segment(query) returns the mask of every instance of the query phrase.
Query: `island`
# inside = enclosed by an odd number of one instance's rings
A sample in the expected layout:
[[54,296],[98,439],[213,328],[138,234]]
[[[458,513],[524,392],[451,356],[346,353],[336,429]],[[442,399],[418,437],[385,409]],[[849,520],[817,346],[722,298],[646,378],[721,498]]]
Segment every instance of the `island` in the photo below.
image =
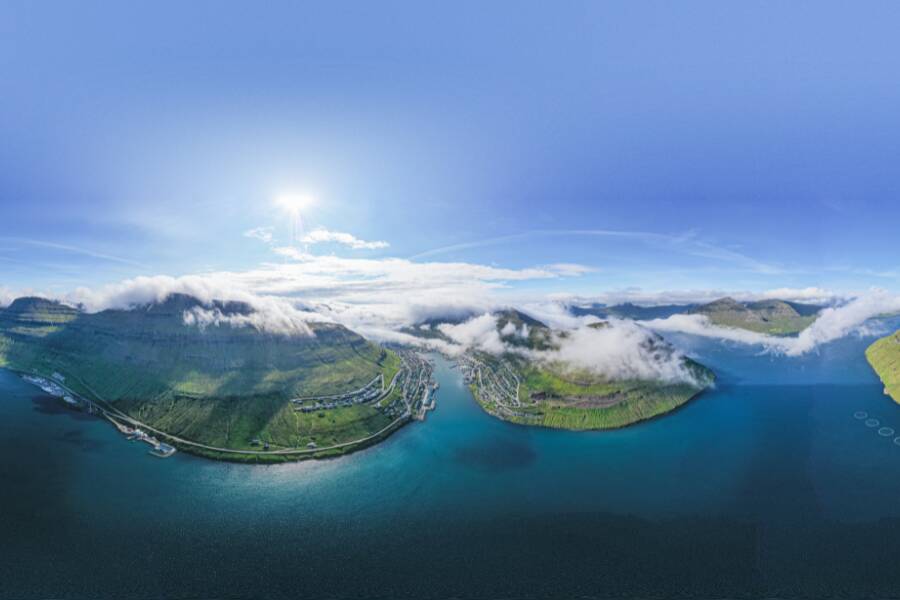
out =
[[[496,329],[509,350],[498,354],[473,347],[457,357],[457,363],[477,403],[489,414],[513,423],[571,430],[594,430],[620,428],[665,414],[683,405],[712,385],[716,377],[710,369],[688,358],[675,354],[674,348],[658,335],[647,331],[647,355],[660,360],[669,360],[676,356],[690,377],[690,381],[674,381],[639,379],[616,379],[599,375],[589,369],[577,368],[563,361],[552,359],[554,348],[572,332],[553,330],[542,322],[514,309],[496,312]],[[440,328],[429,327],[425,329],[427,337],[440,336]],[[606,321],[587,325],[598,329],[608,327]]]
[[[203,302],[189,295],[172,294],[156,303],[91,313],[51,300],[33,297],[19,298],[0,311],[0,366],[17,372],[70,405],[108,419],[126,435],[150,443],[158,456],[169,456],[175,448],[211,458],[236,461],[275,462],[340,455],[378,442],[412,420],[424,418],[425,411],[434,407],[431,363],[414,350],[384,348],[335,323],[309,322],[307,334],[297,335],[268,332],[253,326],[256,309],[242,302]],[[188,317],[197,309],[207,310],[223,323],[198,324]]]
[[869,346],[865,352],[867,360],[881,380],[884,386],[884,393],[892,398],[895,402],[900,403],[900,330],[878,340]]

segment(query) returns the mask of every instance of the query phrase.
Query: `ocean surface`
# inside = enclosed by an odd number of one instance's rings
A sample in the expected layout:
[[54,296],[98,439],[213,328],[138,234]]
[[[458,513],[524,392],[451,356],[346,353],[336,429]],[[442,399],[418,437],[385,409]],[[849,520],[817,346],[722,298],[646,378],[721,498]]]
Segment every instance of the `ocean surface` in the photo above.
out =
[[682,336],[667,336],[718,373],[719,385],[670,415],[619,431],[581,433],[527,428],[504,423],[480,411],[449,362],[437,357],[438,407],[424,423],[412,424],[376,447],[339,459],[274,466],[250,466],[213,462],[180,453],[168,460],[151,457],[145,444],[129,442],[106,423],[68,409],[9,372],[0,371],[0,598],[284,598],[779,597],[900,597],[900,407],[887,398],[862,353],[873,337],[850,336],[801,359],[770,356],[754,348]]

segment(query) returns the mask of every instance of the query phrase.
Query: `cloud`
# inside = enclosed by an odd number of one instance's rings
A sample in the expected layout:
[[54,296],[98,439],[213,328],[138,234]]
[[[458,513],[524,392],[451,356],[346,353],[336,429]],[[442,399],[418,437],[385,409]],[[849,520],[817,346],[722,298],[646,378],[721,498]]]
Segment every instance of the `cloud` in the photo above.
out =
[[91,249],[41,240],[11,237],[0,237],[0,240],[27,245],[35,247],[45,248],[80,255],[111,262],[133,266],[141,268],[146,268],[145,264],[129,259],[96,251]]
[[519,332],[511,322],[498,332],[496,314],[485,313],[458,324],[440,324],[437,328],[459,346],[448,351],[453,354],[472,349],[495,355],[510,353],[548,364],[554,368],[574,373],[588,372],[608,380],[648,380],[699,384],[686,365],[684,355],[648,330],[633,321],[610,320],[605,328],[581,327],[552,335],[553,350],[532,350],[504,342],[503,338],[512,335],[527,335],[527,328]]
[[248,230],[242,234],[246,237],[256,239],[261,241],[266,244],[270,244],[274,240],[273,227],[264,226],[262,227],[258,227]]
[[456,343],[466,348],[475,348],[493,354],[502,354],[508,350],[497,329],[497,317],[492,314],[486,313],[459,324],[439,324],[438,329]]
[[599,328],[583,327],[567,332],[566,337],[557,337],[558,349],[535,353],[538,358],[554,363],[561,363],[575,370],[585,370],[610,380],[646,380],[698,384],[695,377],[686,366],[685,357],[682,353],[633,321],[621,320],[610,320],[607,327]]
[[[498,296],[509,293],[509,282],[576,277],[579,270],[569,265],[510,269],[467,263],[419,263],[402,259],[367,259],[312,255],[293,248],[280,248],[277,252],[293,260],[283,263],[268,263],[247,271],[225,271],[178,277],[162,276],[140,277],[96,288],[79,288],[59,298],[93,312],[109,308],[124,308],[161,301],[175,292],[195,296],[209,309],[214,300],[246,302],[257,310],[272,315],[272,322],[264,329],[290,331],[296,326],[285,326],[282,316],[288,305],[301,313],[290,318],[304,322],[323,321],[340,323],[367,337],[384,341],[392,337],[388,333],[433,317],[460,317],[487,312],[501,304]],[[195,315],[196,322],[224,323],[223,318],[212,315]]]
[[[238,327],[252,326],[261,331],[290,335],[308,335],[312,333],[307,323],[312,321],[325,322],[333,321],[327,316],[298,308],[295,302],[283,298],[260,295],[238,284],[229,273],[175,277],[166,276],[140,277],[94,289],[80,288],[62,298],[67,303],[80,306],[90,313],[112,308],[126,309],[163,301],[173,294],[184,294],[194,297],[202,303],[205,308],[196,307],[186,312],[185,323],[203,327],[210,326],[230,325]],[[253,311],[247,315],[225,314],[213,305],[215,301],[231,301],[245,303]]]
[[679,332],[706,337],[722,339],[746,344],[762,346],[769,351],[790,356],[799,356],[812,351],[821,345],[843,337],[856,331],[861,331],[867,321],[880,315],[900,312],[900,296],[880,290],[875,290],[837,306],[823,309],[816,320],[796,337],[779,337],[744,330],[713,325],[704,315],[677,315],[664,319],[658,319],[645,322],[645,326],[658,331]]
[[0,286],[0,308],[8,306],[16,297],[11,290],[3,286]]
[[690,304],[705,303],[725,297],[730,297],[740,301],[752,301],[774,299],[813,304],[826,305],[848,300],[848,295],[817,287],[793,288],[782,287],[763,291],[712,289],[700,289],[652,291],[639,288],[629,288],[610,291],[588,296],[583,295],[555,294],[550,298],[572,305],[580,306],[596,303],[611,305],[626,303],[632,303],[645,306],[654,306],[666,304]]
[[808,352],[817,346],[842,337],[860,328],[868,320],[879,315],[900,312],[900,295],[894,295],[880,290],[876,290],[838,307],[833,307],[824,309],[814,323],[809,327],[801,332],[793,345],[786,353],[790,355],[798,355]]
[[534,230],[503,236],[450,245],[429,250],[417,254],[411,258],[424,258],[464,250],[504,244],[542,237],[589,237],[631,240],[663,251],[710,259],[728,264],[751,272],[770,275],[785,273],[784,269],[780,266],[764,262],[732,249],[723,247],[698,238],[696,232],[691,231],[677,235],[640,231],[593,229],[570,229],[566,230]]
[[256,306],[252,312],[247,314],[239,313],[231,313],[227,314],[217,307],[209,308],[197,306],[183,312],[183,321],[186,325],[199,327],[202,331],[210,327],[230,326],[235,328],[250,327],[263,332],[294,336],[313,336],[313,332],[304,319],[304,315],[288,305],[277,303],[267,303],[263,306]]
[[388,242],[382,241],[368,241],[362,240],[348,233],[331,231],[324,228],[318,228],[302,236],[300,241],[305,244],[336,243],[344,245],[354,249],[380,249],[389,247]]

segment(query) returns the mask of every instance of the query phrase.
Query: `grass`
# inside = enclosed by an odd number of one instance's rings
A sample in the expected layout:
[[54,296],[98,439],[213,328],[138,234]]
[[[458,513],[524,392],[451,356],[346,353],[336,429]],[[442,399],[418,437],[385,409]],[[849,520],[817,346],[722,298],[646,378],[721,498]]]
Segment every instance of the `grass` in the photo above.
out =
[[792,335],[800,332],[813,323],[818,318],[814,315],[810,316],[801,316],[777,319],[772,319],[760,322],[744,319],[738,317],[730,318],[726,316],[713,315],[710,320],[713,324],[726,327],[738,328],[771,335]]
[[900,330],[875,342],[866,349],[866,358],[880,378],[884,385],[886,394],[890,395],[895,402],[900,403]]
[[0,366],[44,375],[62,374],[68,386],[86,397],[101,400],[153,427],[191,441],[231,449],[261,449],[250,445],[253,438],[268,442],[272,449],[302,447],[313,441],[320,446],[343,443],[370,435],[388,425],[392,420],[373,406],[357,406],[307,413],[295,412],[291,397],[341,393],[362,387],[381,371],[388,383],[400,367],[399,356],[338,325],[314,324],[315,337],[289,337],[263,333],[250,328],[210,327],[205,330],[183,324],[180,305],[167,303],[149,310],[113,311],[72,316],[44,305],[12,314],[0,310]]
[[[568,373],[564,376],[553,365],[539,364],[508,357],[507,362],[515,369],[521,380],[519,398],[523,405],[510,411],[504,411],[481,395],[475,385],[471,386],[475,399],[487,412],[511,422],[572,430],[591,430],[620,428],[670,412],[696,396],[712,383],[714,376],[710,370],[691,360],[686,366],[693,371],[699,380],[709,382],[706,386],[638,380],[616,381],[604,380],[586,373]],[[611,406],[589,406],[603,399],[615,401]],[[479,359],[486,363],[497,362],[492,357],[479,355]],[[532,394],[541,394],[546,397],[531,402]]]

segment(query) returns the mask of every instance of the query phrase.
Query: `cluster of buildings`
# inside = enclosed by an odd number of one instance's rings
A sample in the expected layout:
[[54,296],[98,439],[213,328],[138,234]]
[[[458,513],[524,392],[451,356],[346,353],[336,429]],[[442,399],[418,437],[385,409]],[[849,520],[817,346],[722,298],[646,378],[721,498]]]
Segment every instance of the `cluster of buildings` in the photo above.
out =
[[381,398],[384,392],[384,376],[380,374],[365,386],[348,393],[339,395],[298,398],[290,400],[296,405],[295,410],[306,413],[322,410],[326,410],[371,402]]
[[528,414],[513,410],[521,405],[519,395],[520,381],[518,376],[505,360],[499,359],[491,365],[469,354],[464,354],[459,361],[459,367],[467,385],[474,386],[478,395],[484,404],[494,405],[508,415],[529,416]]
[[431,362],[415,351],[404,349],[397,350],[403,365],[393,384],[400,387],[400,393],[391,404],[381,407],[384,413],[392,417],[398,417],[405,414],[414,415],[420,419],[424,418],[425,411],[433,409],[435,405],[433,393],[437,388],[437,384],[432,381],[433,367]]

